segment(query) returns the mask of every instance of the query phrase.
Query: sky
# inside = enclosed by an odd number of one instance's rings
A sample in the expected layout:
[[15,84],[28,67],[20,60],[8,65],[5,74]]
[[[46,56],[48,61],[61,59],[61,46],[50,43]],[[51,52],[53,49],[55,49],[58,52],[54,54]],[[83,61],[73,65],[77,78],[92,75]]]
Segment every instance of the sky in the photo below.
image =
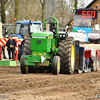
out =
[[85,6],[86,6],[94,0],[84,0],[85,4]]

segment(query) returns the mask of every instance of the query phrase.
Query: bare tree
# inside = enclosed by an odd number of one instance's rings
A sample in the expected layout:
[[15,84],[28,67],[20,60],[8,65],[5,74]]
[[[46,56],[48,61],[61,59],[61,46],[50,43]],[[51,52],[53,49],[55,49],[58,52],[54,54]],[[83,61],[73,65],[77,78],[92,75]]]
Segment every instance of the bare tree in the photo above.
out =
[[40,1],[38,0],[19,0],[19,20],[31,20],[32,19],[37,20],[41,20],[41,15],[42,17],[41,10],[42,12],[41,8]]
[[6,10],[5,6],[8,0],[0,0],[1,6],[1,21],[2,23],[6,23],[6,16],[5,12]]
[[69,0],[69,6],[68,10],[69,16],[69,20],[73,19],[73,15],[74,15],[72,8],[75,7],[75,9],[82,8],[84,8],[84,0]]
[[74,6],[76,10],[77,8],[78,0],[75,0]]
[[19,20],[19,5],[18,0],[15,0],[15,16],[16,20]]
[[46,0],[40,0],[40,3],[42,7],[42,23],[44,21],[45,17],[45,8]]
[[[15,8],[14,4],[14,0],[8,0],[8,2],[6,4],[6,23],[10,24],[14,24],[14,11],[15,13],[14,8]],[[11,1],[11,2],[10,3],[10,1]]]
[[54,16],[58,19],[60,24],[63,25],[67,22],[68,12],[67,14],[68,10],[68,5],[66,1],[67,0],[57,0],[56,5],[55,11],[54,12]]
[[78,0],[78,8],[84,8],[85,6],[84,0]]
[[[72,19],[74,14],[72,9],[75,5],[75,2],[76,0],[0,0],[0,4],[1,2],[2,1],[6,1],[5,8],[7,19],[6,18],[8,24],[9,23],[14,23],[13,19],[14,19],[15,16],[16,16],[19,15],[19,18],[16,17],[17,20],[29,20],[34,19],[35,21],[38,20],[42,20],[42,23],[46,17],[52,16],[56,17],[59,21],[60,24],[64,25]],[[81,8],[82,7],[83,9],[84,5],[84,0],[77,0],[76,5],[77,5],[77,8]],[[16,10],[15,9],[15,8],[19,10],[14,11]],[[14,2],[17,1],[17,3]],[[17,7],[15,7],[16,6],[17,4]],[[16,11],[16,15],[15,14],[15,13]],[[14,5],[15,3],[15,6]]]
[[56,5],[56,1],[58,0],[46,0],[45,9],[45,18],[50,17],[48,16],[53,16],[54,14],[55,9]]
[[14,0],[0,0],[0,11],[1,21],[2,23],[6,23],[6,16],[7,10],[9,6],[9,4]]

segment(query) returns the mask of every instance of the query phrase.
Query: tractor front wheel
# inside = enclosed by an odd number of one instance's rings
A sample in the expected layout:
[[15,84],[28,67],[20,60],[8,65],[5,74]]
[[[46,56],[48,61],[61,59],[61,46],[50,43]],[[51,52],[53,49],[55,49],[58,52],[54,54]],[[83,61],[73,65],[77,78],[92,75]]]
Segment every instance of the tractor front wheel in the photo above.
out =
[[54,75],[58,75],[60,71],[60,57],[58,56],[54,56],[52,66],[52,70]]
[[25,60],[24,55],[22,55],[20,61],[20,65],[21,73],[23,74],[27,74],[28,72],[28,66],[25,65]]

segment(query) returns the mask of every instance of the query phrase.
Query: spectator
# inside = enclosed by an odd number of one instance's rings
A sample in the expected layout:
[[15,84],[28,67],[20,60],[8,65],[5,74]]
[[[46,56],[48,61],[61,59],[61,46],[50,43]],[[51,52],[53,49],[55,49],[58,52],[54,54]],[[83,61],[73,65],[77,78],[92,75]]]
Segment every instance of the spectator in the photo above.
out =
[[[14,53],[16,45],[16,43],[14,39],[13,40],[11,36],[9,36],[9,40],[7,41],[6,45],[8,48],[7,47],[9,58],[10,59],[15,59],[14,58]],[[11,57],[11,51],[12,53],[12,58]]]

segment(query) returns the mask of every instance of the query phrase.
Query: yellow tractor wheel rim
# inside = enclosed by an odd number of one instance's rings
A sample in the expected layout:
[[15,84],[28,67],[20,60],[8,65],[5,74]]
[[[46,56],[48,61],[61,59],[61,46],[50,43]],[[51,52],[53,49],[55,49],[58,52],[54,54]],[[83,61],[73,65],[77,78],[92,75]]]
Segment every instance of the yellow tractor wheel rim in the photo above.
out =
[[60,59],[58,62],[58,73],[60,70]]
[[74,69],[74,65],[75,59],[74,61],[75,57],[75,50],[74,45],[72,45],[71,54],[71,69]]
[[26,66],[26,70],[28,70],[28,66]]

